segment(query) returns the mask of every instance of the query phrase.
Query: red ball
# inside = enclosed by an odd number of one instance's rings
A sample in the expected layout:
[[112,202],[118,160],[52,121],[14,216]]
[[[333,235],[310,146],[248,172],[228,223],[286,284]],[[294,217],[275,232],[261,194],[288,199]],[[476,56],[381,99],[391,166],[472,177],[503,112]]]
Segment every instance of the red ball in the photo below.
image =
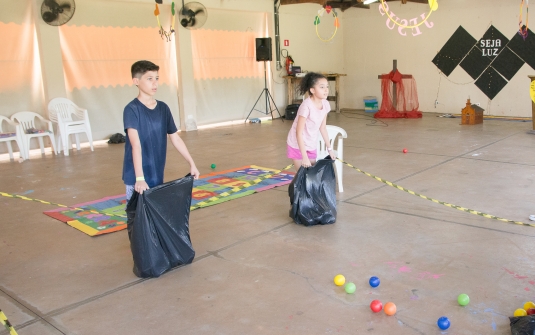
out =
[[370,303],[370,307],[373,312],[376,313],[380,312],[382,309],[382,305],[381,301],[378,300],[374,300]]
[[403,153],[407,153],[409,151],[407,149],[403,149]]
[[532,315],[535,314],[535,309],[531,308],[526,311],[528,315]]

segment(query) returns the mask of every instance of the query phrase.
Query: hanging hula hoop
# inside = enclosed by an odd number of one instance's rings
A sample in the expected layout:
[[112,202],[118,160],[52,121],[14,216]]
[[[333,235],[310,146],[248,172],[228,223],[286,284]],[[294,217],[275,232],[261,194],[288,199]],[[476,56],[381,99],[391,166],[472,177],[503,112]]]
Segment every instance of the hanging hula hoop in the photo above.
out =
[[335,30],[331,37],[327,39],[322,38],[319,33],[318,31],[318,27],[320,23],[320,18],[326,10],[327,9],[323,8],[318,12],[318,14],[315,18],[314,25],[315,23],[316,29],[316,33],[319,39],[324,42],[328,42],[332,40],[335,36],[337,32],[339,25],[339,21],[336,13],[333,9],[332,12],[333,16],[335,20],[334,24],[335,26]]
[[524,27],[523,22],[523,14],[524,0],[521,0],[520,8],[519,21],[519,29],[518,33],[525,39],[526,39],[528,34],[529,20],[529,0],[525,0],[526,4],[526,23]]
[[381,1],[381,5],[383,9],[390,21],[391,21],[397,25],[404,28],[415,28],[425,23],[432,13],[434,11],[438,8],[438,4],[437,0],[429,0],[430,10],[424,20],[419,23],[415,25],[409,26],[400,24],[395,19],[394,21],[388,12],[388,11],[385,5],[385,0],[379,0]]

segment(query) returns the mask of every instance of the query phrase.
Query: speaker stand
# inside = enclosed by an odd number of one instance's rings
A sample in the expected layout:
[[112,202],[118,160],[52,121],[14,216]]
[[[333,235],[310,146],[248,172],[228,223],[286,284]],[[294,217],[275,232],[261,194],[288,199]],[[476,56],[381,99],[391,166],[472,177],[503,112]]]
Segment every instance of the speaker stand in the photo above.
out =
[[[245,120],[245,124],[249,118],[249,117],[254,110],[261,112],[263,114],[267,115],[271,114],[272,118],[272,120],[274,119],[273,114],[273,110],[276,110],[279,115],[280,119],[284,122],[284,121],[275,103],[273,98],[270,93],[267,87],[267,78],[266,61],[264,61],[264,72],[265,86],[247,117]],[[260,100],[260,99],[265,93],[265,103],[266,107],[265,109],[265,113],[260,110],[256,109],[256,106]],[[271,104],[273,105],[274,109],[271,108]]]

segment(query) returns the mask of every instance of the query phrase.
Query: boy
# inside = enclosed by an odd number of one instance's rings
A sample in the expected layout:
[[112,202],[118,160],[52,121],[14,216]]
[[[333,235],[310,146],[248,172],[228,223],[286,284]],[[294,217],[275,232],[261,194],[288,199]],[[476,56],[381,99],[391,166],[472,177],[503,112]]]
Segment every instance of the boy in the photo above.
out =
[[[125,133],[127,133],[122,177],[126,187],[126,198],[128,202],[132,195],[134,190],[141,194],[148,189],[163,183],[167,144],[167,135],[169,135],[172,144],[190,165],[190,174],[198,179],[199,172],[186,146],[180,137],[169,108],[165,103],[154,99],[155,94],[158,88],[158,74],[159,66],[149,61],[138,61],[131,66],[132,82],[139,88],[138,96],[125,107],[123,117]],[[131,224],[128,225],[129,236],[131,231]]]

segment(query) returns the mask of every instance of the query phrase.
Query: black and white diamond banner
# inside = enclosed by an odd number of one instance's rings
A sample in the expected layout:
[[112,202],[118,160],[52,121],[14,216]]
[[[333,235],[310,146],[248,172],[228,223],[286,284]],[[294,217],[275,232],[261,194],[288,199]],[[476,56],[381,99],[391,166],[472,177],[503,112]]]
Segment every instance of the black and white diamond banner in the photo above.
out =
[[528,29],[528,36],[525,41],[517,32],[510,41],[498,30],[491,25],[480,40],[476,40],[460,25],[455,32],[431,61],[448,77],[459,64],[475,81],[475,85],[491,100],[498,94],[520,69],[526,63],[535,70],[535,35]]

